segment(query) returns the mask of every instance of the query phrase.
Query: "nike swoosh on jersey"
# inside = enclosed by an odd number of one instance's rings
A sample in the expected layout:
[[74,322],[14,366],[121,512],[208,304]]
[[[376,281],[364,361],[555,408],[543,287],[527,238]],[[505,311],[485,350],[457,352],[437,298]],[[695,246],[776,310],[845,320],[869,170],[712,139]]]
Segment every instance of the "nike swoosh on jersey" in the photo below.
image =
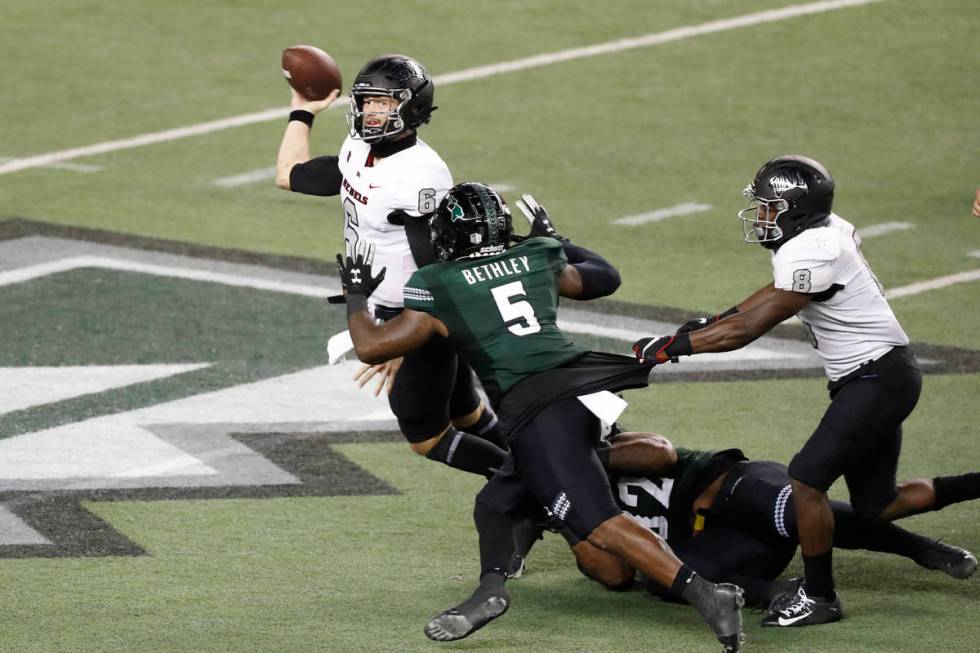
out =
[[380,186],[374,185],[369,183],[369,189],[378,189],[382,187]]

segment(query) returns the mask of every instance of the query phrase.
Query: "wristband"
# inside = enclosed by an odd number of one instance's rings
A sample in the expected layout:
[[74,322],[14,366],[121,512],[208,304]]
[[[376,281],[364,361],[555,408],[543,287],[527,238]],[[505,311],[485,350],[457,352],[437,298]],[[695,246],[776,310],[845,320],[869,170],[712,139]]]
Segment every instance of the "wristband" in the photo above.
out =
[[312,112],[300,109],[298,110],[293,110],[289,115],[288,122],[297,121],[304,123],[309,127],[312,127],[315,116]]
[[663,350],[666,355],[673,359],[679,356],[688,356],[693,354],[689,333],[684,333],[675,336],[668,346]]
[[355,314],[366,311],[367,305],[367,299],[362,293],[348,293],[346,296],[346,312],[348,320]]
[[739,312],[738,307],[734,306],[722,313],[716,316],[716,320],[721,320],[731,316]]

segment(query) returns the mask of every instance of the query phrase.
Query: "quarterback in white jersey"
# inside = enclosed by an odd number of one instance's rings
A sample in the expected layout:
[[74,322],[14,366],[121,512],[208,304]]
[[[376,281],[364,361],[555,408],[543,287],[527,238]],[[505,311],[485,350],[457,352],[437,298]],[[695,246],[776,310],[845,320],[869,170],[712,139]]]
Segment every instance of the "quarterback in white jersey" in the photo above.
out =
[[[403,308],[403,285],[417,268],[435,260],[431,247],[428,216],[453,185],[449,169],[434,149],[418,139],[417,130],[429,121],[433,110],[434,82],[421,63],[403,55],[384,55],[368,61],[355,78],[349,94],[349,134],[337,156],[310,157],[310,132],[315,116],[338,98],[338,91],[319,101],[309,101],[293,90],[292,111],[277,157],[277,186],[305,194],[340,197],[344,214],[344,236],[349,245],[373,245],[377,269],[386,268],[385,279],[371,297],[371,310],[378,320],[393,319]],[[366,366],[357,373],[362,384],[376,374],[387,385],[389,405],[413,451],[458,469],[488,476],[502,465],[506,452],[502,449],[496,417],[480,400],[469,367],[458,361],[445,338],[383,366]]]
[[[339,167],[343,179],[340,193],[345,217],[345,240],[348,245],[370,244],[375,246],[375,267],[386,268],[385,278],[371,297],[371,304],[392,308],[402,307],[402,289],[411,275],[418,267],[406,235],[406,223],[411,220],[424,222],[427,231],[427,217],[422,215],[432,213],[453,184],[449,170],[436,151],[420,140],[412,146],[380,159],[375,158],[368,143],[348,137],[340,150]],[[394,225],[390,218],[392,214],[397,214]]]
[[853,509],[861,519],[886,521],[947,505],[951,499],[976,490],[977,475],[912,480],[896,485],[896,472],[901,446],[901,424],[915,406],[921,390],[921,372],[908,344],[909,340],[886,301],[879,284],[861,254],[853,225],[831,212],[835,183],[821,163],[800,155],[776,157],[761,167],[744,193],[752,204],[740,212],[745,240],[772,250],[773,281],[721,315],[690,320],[671,336],[641,339],[633,345],[639,361],[654,365],[697,353],[730,351],[745,346],[791,316],[798,314],[809,330],[813,345],[822,356],[832,400],[818,426],[788,466],[806,577],[798,591],[773,601],[762,626],[806,626],[842,619],[841,604],[835,593],[832,569],[833,515],[825,492],[842,475],[846,480]]

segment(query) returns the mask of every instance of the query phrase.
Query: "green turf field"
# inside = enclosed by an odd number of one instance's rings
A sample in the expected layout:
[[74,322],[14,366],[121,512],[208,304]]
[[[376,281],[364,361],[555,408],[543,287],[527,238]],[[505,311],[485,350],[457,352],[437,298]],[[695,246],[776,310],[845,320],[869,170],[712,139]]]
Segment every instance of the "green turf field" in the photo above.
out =
[[[370,7],[354,3],[38,1],[0,4],[0,60],[5,61],[0,145],[0,542],[0,581],[0,652],[452,651],[708,651],[718,648],[695,612],[635,593],[613,594],[580,577],[561,539],[550,537],[533,552],[528,575],[512,584],[513,608],[498,622],[454,645],[436,645],[421,634],[426,620],[468,595],[478,566],[470,514],[478,480],[413,456],[383,419],[384,403],[352,388],[351,367],[323,369],[325,338],[342,328],[343,313],[304,293],[305,284],[335,285],[329,263],[342,244],[340,203],[281,192],[263,172],[273,167],[284,118],[5,172],[17,160],[285,107],[290,96],[279,72],[279,52],[294,43],[314,43],[334,55],[349,83],[364,60],[384,52],[404,52],[420,59],[437,78],[482,66],[688,27],[714,25],[710,33],[437,86],[434,120],[420,133],[447,161],[456,179],[506,184],[509,202],[530,191],[549,209],[561,232],[603,254],[623,272],[624,285],[602,311],[664,321],[726,308],[769,280],[768,254],[740,242],[741,190],[762,162],[780,153],[803,152],[824,162],[837,179],[836,211],[862,228],[897,222],[905,227],[866,239],[863,251],[886,288],[898,288],[980,269],[980,222],[969,211],[980,177],[980,55],[974,47],[980,16],[970,0],[887,0],[722,30],[715,21],[807,4],[799,0],[559,2],[409,0]],[[980,580],[957,581],[894,557],[842,551],[834,557],[847,620],[824,628],[771,632],[746,611],[747,652],[977,651],[980,647]],[[784,372],[736,370],[700,383],[674,376],[630,396],[626,427],[663,432],[684,447],[741,446],[750,457],[788,461],[827,406],[818,369]],[[899,297],[890,303],[924,359],[935,360],[918,407],[906,423],[903,477],[978,471],[980,280]],[[906,520],[906,527],[977,551],[980,547],[980,511],[965,504]],[[43,370],[56,365],[88,384],[38,403],[16,403],[27,386],[51,384]],[[346,132],[342,109],[318,116],[313,143],[318,153],[335,153]],[[613,220],[687,203],[711,208],[634,227]],[[127,368],[128,385],[96,384],[89,366]],[[625,350],[625,341],[579,334],[589,346]],[[255,172],[259,181],[231,186],[219,180]],[[22,527],[53,539],[40,545]],[[234,285],[244,277],[267,286]]]

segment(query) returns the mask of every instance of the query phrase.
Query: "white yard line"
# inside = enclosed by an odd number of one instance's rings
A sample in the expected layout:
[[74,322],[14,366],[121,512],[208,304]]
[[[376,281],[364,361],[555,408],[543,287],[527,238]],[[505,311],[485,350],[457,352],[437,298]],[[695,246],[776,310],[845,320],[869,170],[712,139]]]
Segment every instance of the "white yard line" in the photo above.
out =
[[980,258],[980,250],[976,250],[969,253],[968,256],[974,258]]
[[199,281],[203,281],[318,298],[323,298],[340,293],[339,286],[325,286],[288,283],[195,269],[179,268],[94,256],[82,256],[0,272],[0,286],[23,282],[40,277],[81,268],[100,268],[134,272]]
[[656,210],[640,214],[623,217],[613,220],[613,224],[633,226],[659,221],[673,217],[698,213],[711,209],[712,205],[695,203],[684,203],[675,206]]
[[[85,173],[92,173],[100,171],[104,168],[101,166],[89,164],[69,163],[52,163],[44,167],[66,170]],[[0,164],[16,160],[12,157],[0,157]]]
[[[694,37],[858,6],[867,5],[884,0],[824,0],[806,4],[765,11],[624,39],[537,55],[515,60],[471,68],[434,77],[436,85],[448,85],[578,59],[587,58],[678,41]],[[195,136],[235,127],[274,120],[280,120],[289,114],[289,108],[276,108],[229,118],[80,147],[9,161],[0,165],[0,175],[72,159]],[[347,106],[345,102],[336,102],[331,108]]]
[[864,240],[886,234],[895,231],[911,229],[915,227],[913,223],[899,222],[887,222],[868,226],[857,230],[859,237]]
[[925,292],[950,286],[956,284],[980,280],[980,269],[976,269],[951,275],[949,275],[886,290],[885,295],[887,299],[894,299],[919,294]]
[[236,175],[215,179],[211,184],[220,187],[236,187],[273,179],[276,177],[276,168],[274,167],[267,167]]

